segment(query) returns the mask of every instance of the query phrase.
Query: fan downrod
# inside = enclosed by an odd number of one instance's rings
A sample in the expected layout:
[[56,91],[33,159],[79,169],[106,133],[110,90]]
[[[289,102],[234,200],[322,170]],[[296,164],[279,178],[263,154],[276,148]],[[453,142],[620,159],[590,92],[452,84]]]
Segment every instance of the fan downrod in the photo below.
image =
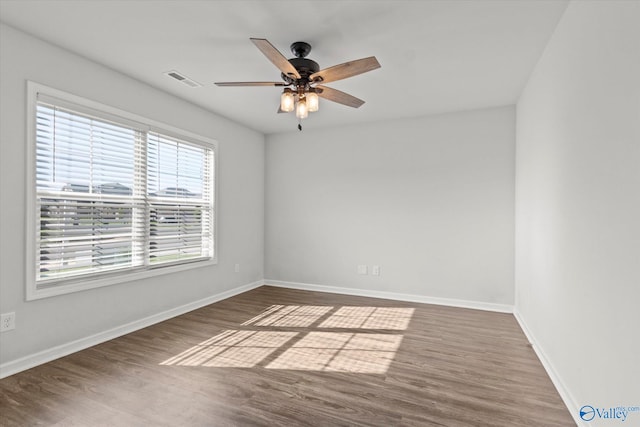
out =
[[299,41],[298,41],[291,44],[290,48],[295,57],[300,58],[302,58],[307,57],[311,50],[311,45],[305,42]]

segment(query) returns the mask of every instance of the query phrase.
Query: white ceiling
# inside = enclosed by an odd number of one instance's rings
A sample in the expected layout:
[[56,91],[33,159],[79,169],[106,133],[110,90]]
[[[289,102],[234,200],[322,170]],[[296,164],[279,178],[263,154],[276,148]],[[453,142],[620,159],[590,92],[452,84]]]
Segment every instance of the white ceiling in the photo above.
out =
[[[309,58],[319,63],[321,68],[368,56],[376,56],[383,68],[326,85],[349,93],[367,102],[357,110],[321,99],[320,110],[303,121],[304,128],[317,128],[511,104],[515,102],[566,6],[567,0],[447,0],[292,1],[120,0],[0,0],[0,20],[6,23],[240,123],[264,133],[294,131],[298,122],[293,114],[276,114],[281,87],[220,88],[214,85],[214,81],[278,81],[280,73],[250,41],[249,37],[266,38],[288,57],[293,57],[288,46],[299,39],[313,45]],[[175,69],[205,86],[197,88],[188,87],[162,74]]]

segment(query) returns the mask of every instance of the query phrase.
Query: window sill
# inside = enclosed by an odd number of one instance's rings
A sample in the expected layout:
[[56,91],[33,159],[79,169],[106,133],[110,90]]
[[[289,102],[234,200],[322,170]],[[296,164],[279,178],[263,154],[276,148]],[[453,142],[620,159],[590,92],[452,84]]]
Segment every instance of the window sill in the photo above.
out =
[[26,301],[29,301],[41,299],[108,286],[155,277],[168,274],[205,267],[212,266],[217,264],[217,258],[209,260],[187,263],[170,266],[156,267],[138,271],[120,272],[100,277],[87,278],[83,280],[74,281],[67,284],[59,283],[54,286],[38,288],[35,283],[30,283],[27,287]]

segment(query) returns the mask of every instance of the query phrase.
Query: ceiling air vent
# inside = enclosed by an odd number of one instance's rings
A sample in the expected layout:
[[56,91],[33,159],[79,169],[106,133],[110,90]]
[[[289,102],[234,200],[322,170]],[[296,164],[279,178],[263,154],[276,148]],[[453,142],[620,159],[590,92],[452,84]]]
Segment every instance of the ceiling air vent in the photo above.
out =
[[190,87],[200,87],[203,85],[189,78],[175,70],[170,70],[172,71],[165,72],[164,74]]

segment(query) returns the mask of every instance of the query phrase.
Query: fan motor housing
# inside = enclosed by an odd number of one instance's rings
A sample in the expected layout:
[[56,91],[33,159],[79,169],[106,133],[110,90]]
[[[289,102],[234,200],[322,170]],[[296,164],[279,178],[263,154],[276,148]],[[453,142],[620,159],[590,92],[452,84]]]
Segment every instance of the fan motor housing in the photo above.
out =
[[[309,76],[319,71],[320,69],[319,64],[316,62],[307,58],[292,58],[288,60],[296,69],[301,76],[301,80],[308,80]],[[282,79],[289,83],[294,83],[296,80],[282,73]]]
[[303,78],[308,76],[319,71],[320,69],[319,64],[312,60],[305,58],[293,58],[288,60],[296,69]]

